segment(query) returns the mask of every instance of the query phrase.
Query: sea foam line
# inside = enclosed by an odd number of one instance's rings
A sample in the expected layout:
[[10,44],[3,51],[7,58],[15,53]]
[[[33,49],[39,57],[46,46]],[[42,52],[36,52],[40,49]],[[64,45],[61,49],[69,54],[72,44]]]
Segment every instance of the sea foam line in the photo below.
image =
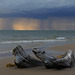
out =
[[9,44],[22,43],[31,43],[34,42],[32,43],[43,42],[49,42],[62,41],[68,41],[64,39],[63,40],[59,39],[54,39],[56,40],[52,39],[50,40],[27,40],[29,41],[25,40],[13,41],[1,41],[0,44]]

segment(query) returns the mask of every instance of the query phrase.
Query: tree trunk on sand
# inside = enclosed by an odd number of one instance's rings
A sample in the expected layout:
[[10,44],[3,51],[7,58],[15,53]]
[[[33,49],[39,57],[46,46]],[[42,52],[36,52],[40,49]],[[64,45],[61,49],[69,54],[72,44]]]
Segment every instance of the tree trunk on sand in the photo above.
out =
[[44,51],[40,51],[39,49],[35,48],[32,50],[36,57],[40,59],[44,64],[46,68],[59,68],[57,69],[68,68],[68,67],[71,68],[74,64],[74,60],[75,60],[73,52],[71,50],[67,51],[64,55],[57,56],[53,56],[49,54]]
[[38,66],[42,66],[44,64],[42,62],[32,57],[26,53],[20,45],[17,46],[17,47],[13,49],[12,53],[14,56],[14,62],[18,68],[25,68]]

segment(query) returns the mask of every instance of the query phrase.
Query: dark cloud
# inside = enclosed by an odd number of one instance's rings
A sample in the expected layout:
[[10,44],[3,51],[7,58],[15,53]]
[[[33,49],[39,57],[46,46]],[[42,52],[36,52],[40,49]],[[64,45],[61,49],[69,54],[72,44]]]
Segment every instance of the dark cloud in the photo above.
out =
[[0,17],[20,17],[31,18],[35,18],[44,19],[50,17],[75,17],[75,9],[74,11],[75,7],[61,7],[63,8],[59,8],[47,9],[42,9],[31,11],[24,11],[16,13],[4,14],[0,14]]
[[8,30],[21,29],[31,29],[36,30],[34,29],[38,30],[36,29],[43,30],[74,30],[75,28],[75,0],[36,0],[38,1],[34,0],[0,0],[0,19],[1,17],[0,22],[0,29]]
[[38,1],[32,0],[14,0],[16,1],[12,0],[8,1],[10,0],[0,0],[0,17],[8,17],[6,18],[11,17],[22,17],[31,18],[35,18],[44,19],[50,17],[75,17],[75,0],[36,0]]

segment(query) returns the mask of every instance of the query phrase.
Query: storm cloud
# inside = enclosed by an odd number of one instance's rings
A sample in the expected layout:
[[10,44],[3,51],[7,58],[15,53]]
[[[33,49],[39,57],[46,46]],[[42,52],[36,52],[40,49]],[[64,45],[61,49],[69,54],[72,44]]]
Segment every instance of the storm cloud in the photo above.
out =
[[0,21],[0,30],[75,30],[75,18],[53,18],[43,19],[39,19],[25,18],[1,18]]
[[75,7],[75,0],[0,0],[0,17],[23,17],[27,18],[25,17],[30,18],[40,18],[38,19],[42,18],[40,19],[51,17],[75,17],[75,9],[74,11]]
[[75,30],[75,0],[0,0],[0,30]]

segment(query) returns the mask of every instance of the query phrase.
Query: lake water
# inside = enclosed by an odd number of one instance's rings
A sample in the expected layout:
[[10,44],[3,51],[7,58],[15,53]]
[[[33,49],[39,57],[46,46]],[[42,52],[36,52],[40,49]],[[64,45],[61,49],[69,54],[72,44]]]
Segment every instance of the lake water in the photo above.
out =
[[30,31],[21,31],[7,30],[0,30],[0,44],[4,44],[8,43],[6,44],[11,43],[9,44],[16,43],[25,43],[38,42],[44,42],[57,41],[75,41],[75,31],[61,31],[51,30],[53,31],[49,30],[36,30],[32,31],[34,30]]
[[28,46],[32,46],[33,43],[35,46],[35,43],[39,43],[39,44],[42,43],[44,44],[40,45],[36,44],[39,45],[36,47],[43,48],[49,46],[53,46],[65,44],[75,43],[75,31],[67,30],[69,31],[64,31],[58,30],[60,31],[56,30],[37,30],[23,31],[9,30],[0,30],[0,51],[1,55],[3,53],[8,53],[10,51],[19,44],[23,46],[24,47]]

